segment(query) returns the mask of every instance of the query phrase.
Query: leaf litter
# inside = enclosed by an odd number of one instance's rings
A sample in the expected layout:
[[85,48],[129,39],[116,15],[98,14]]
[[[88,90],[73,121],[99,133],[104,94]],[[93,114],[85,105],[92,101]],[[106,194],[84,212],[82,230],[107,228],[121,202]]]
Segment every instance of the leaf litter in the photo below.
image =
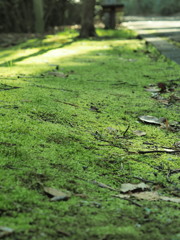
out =
[[180,203],[180,198],[169,197],[161,195],[156,191],[150,191],[150,186],[142,182],[138,184],[136,184],[126,183],[122,184],[120,190],[121,194],[114,195],[114,197],[120,198],[123,199],[129,199],[134,198],[140,200],[157,201],[161,200],[164,201],[172,202],[176,203]]
[[14,232],[14,230],[8,227],[2,226],[0,226],[0,238],[4,238],[10,235]]
[[50,197],[50,201],[65,201],[69,200],[72,196],[74,196],[82,198],[87,198],[87,195],[83,194],[79,193],[81,194],[76,193],[78,194],[73,194],[70,192],[66,190],[61,190],[49,187],[44,187],[43,189],[46,194]]
[[143,122],[151,124],[161,125],[167,120],[163,117],[159,118],[152,116],[146,115],[148,116],[139,116],[139,119]]
[[146,116],[140,116],[138,117],[140,121],[147,124],[151,124],[158,125],[162,128],[164,128],[170,131],[174,132],[178,132],[180,129],[180,122],[175,122],[177,121],[171,122],[169,122],[169,120],[167,118],[163,117],[158,118],[153,116],[148,115]]
[[54,201],[65,201],[71,198],[71,193],[67,193],[63,191],[53,188],[49,187],[44,187],[44,192],[52,198],[49,200]]
[[[170,80],[167,82],[159,82],[156,84],[149,84],[149,86],[145,86],[144,89],[152,94],[151,97],[156,100],[160,103],[164,105],[169,106],[175,104],[180,101],[180,98],[176,95],[179,94],[177,89],[179,86],[179,84],[175,82],[180,80],[178,79],[175,80]],[[170,94],[169,97],[165,96],[167,97],[161,96],[165,93],[168,94],[170,93],[173,92],[173,94]]]
[[154,192],[149,191],[145,191],[145,192],[136,193],[124,194],[120,194],[113,196],[115,197],[123,199],[126,199],[135,198],[139,200],[157,201],[161,200],[164,201],[172,202],[176,203],[180,203],[180,198],[168,197],[159,195],[159,193],[155,191]]
[[142,191],[149,189],[150,189],[150,186],[146,184],[143,182],[142,182],[138,184],[125,183],[121,185],[120,192],[125,193],[129,192]]

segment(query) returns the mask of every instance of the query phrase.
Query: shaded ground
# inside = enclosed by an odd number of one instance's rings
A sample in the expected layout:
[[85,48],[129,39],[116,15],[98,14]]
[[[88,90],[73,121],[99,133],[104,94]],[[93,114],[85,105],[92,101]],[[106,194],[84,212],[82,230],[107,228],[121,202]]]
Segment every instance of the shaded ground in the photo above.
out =
[[[115,31],[108,31],[98,30],[99,38],[84,40],[76,39],[77,33],[73,31],[62,32],[56,35],[46,36],[42,39],[33,39],[9,48],[1,48],[0,57],[1,72],[0,77],[0,159],[0,188],[1,192],[0,211],[0,237],[9,240],[17,239],[22,240],[54,240],[58,239],[75,240],[140,240],[180,240],[179,225],[179,179],[180,175],[179,154],[180,149],[179,144],[179,78],[180,70],[179,66],[163,57],[151,46],[146,45],[144,40],[137,39],[136,34],[131,31],[122,29]],[[146,117],[150,114],[153,118]]]

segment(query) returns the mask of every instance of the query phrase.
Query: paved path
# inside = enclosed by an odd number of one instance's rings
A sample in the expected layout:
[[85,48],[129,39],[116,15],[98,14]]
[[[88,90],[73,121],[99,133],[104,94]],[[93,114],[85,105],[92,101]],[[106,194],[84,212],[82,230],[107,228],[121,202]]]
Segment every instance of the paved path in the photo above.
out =
[[[127,17],[124,22],[123,25],[138,32],[138,34],[148,42],[152,43],[162,54],[174,61],[178,64],[180,64],[180,18],[145,18]],[[174,43],[178,43],[178,46],[177,46],[167,40],[170,39],[174,41]]]

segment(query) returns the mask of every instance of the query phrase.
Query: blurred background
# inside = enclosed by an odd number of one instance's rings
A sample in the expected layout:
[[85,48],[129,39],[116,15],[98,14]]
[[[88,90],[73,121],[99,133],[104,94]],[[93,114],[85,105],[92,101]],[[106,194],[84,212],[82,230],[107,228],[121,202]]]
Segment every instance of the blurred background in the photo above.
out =
[[[0,0],[0,33],[7,33],[11,32],[22,33],[29,33],[38,32],[38,26],[41,26],[42,31],[51,32],[58,28],[62,26],[75,25],[79,25],[81,22],[81,14],[82,0],[7,0]],[[180,0],[122,0],[116,2],[124,4],[123,15],[128,16],[174,16],[172,17],[180,16]],[[103,13],[102,2],[104,1],[97,0],[95,8],[95,19],[96,23],[101,23],[103,20]],[[120,20],[118,21],[122,21],[122,11],[119,16]],[[38,15],[40,19],[36,19]]]

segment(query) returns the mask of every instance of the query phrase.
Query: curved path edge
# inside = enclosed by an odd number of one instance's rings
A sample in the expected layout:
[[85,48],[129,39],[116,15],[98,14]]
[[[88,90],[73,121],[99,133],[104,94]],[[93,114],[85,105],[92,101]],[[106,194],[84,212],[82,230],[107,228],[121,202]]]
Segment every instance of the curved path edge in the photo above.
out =
[[180,48],[177,46],[161,37],[160,37],[163,30],[164,29],[170,29],[170,31],[176,31],[176,33],[178,33],[179,38],[180,36],[180,20],[174,21],[154,21],[150,21],[143,19],[139,21],[135,20],[129,21],[124,21],[123,26],[124,26],[135,31],[139,36],[141,38],[145,40],[146,42],[151,44],[156,47],[157,50],[163,55],[169,59],[177,63],[178,64],[180,64]]

